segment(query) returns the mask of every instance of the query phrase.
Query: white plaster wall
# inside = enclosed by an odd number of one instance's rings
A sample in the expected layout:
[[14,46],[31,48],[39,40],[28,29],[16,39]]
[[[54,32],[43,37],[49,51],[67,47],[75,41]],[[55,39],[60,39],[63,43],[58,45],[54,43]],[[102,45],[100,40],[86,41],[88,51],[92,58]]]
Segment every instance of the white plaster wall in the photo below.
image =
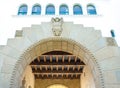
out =
[[28,88],[29,88],[30,85],[32,87],[30,88],[34,88],[34,75],[33,74],[30,66],[27,66],[27,67],[22,77],[22,80],[25,76],[26,83],[25,87]]
[[[3,58],[1,58],[0,61],[0,71],[1,73],[1,69],[3,64]],[[2,46],[0,48],[1,49],[4,47]]]
[[1,57],[0,62],[0,72],[3,64],[3,59]]
[[[19,30],[23,27],[31,26],[31,24],[39,24],[42,22],[48,21],[47,22],[51,20],[51,17],[63,17],[65,21],[72,21],[77,24],[82,24],[85,26],[89,26],[94,27],[97,29],[101,29],[102,31],[103,36],[111,36],[110,34],[110,30],[113,29],[114,29],[116,34],[116,38],[118,42],[119,46],[120,44],[120,25],[119,27],[120,19],[119,21],[120,17],[119,9],[120,7],[120,1],[118,0],[68,0],[43,0],[9,0],[11,1],[5,0],[1,0],[0,3],[0,11],[2,11],[0,15],[0,45],[2,44],[6,44],[7,39],[11,37],[14,37],[15,30]],[[73,16],[72,10],[72,6],[76,3],[80,3],[83,8],[83,15],[81,16]],[[40,16],[31,16],[31,10],[33,5],[35,4],[37,3],[41,4],[42,8],[42,15]],[[63,4],[64,3],[68,4],[69,9],[70,13],[70,15],[68,16],[61,16],[57,13],[59,13],[58,8],[59,10],[59,5]],[[55,5],[56,9],[56,15],[52,16],[45,16],[45,7],[50,3],[51,3]],[[93,16],[88,16],[86,11],[86,7],[88,3],[92,3],[96,6],[97,14],[99,15]],[[28,15],[26,16],[17,16],[18,9],[21,4],[22,4],[25,3],[28,5]]]
[[81,78],[81,82],[80,85],[81,83],[81,88],[95,88],[95,85],[92,74],[88,66],[85,66],[85,67],[83,71],[83,75],[82,73],[80,80]]

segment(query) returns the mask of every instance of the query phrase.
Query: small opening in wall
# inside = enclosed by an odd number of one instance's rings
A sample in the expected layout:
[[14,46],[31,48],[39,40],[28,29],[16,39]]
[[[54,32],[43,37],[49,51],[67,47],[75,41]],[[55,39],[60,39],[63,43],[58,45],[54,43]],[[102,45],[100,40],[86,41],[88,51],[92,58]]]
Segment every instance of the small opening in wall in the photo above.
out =
[[111,36],[114,37],[115,37],[115,33],[114,30],[109,31],[111,32]]

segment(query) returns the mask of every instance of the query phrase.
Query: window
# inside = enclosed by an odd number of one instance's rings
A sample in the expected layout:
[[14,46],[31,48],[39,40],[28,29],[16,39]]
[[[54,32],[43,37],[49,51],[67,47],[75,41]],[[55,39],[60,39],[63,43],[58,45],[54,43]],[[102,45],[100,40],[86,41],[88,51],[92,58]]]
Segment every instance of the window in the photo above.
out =
[[115,37],[115,35],[114,30],[109,31],[111,32],[111,36],[114,37]]
[[46,15],[54,15],[55,13],[55,9],[54,5],[48,5],[46,8]]
[[19,8],[18,15],[26,15],[27,13],[27,9],[28,9],[27,5],[21,5]]
[[90,4],[91,5],[87,5],[87,13],[90,15],[96,15],[97,13],[96,14],[96,10],[95,6]]
[[30,14],[35,15],[40,15],[41,13],[41,6],[39,5],[34,5],[32,9],[32,13]]
[[83,8],[79,5],[74,5],[73,8],[73,14],[75,15],[79,15],[83,14],[82,9]]
[[68,15],[69,14],[69,10],[67,5],[61,5],[59,9],[59,14],[62,15]]

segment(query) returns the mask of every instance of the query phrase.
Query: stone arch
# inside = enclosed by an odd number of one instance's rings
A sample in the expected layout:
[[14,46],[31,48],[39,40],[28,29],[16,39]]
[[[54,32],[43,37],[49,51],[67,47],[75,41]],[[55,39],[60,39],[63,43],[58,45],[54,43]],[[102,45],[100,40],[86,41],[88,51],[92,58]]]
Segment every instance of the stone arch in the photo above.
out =
[[[55,37],[53,38],[47,38],[40,41],[27,48],[27,50],[26,50],[22,53],[20,57],[17,61],[15,65],[14,70],[13,70],[11,79],[10,84],[10,88],[19,88],[20,86],[21,79],[20,78],[24,71],[27,65],[29,65],[32,60],[38,56],[39,56],[44,53],[51,51],[59,50],[61,51],[65,51],[73,54],[79,57],[85,64],[89,66],[92,73],[94,77],[95,85],[96,88],[104,88],[104,82],[102,73],[99,65],[96,58],[94,56],[88,49],[78,42],[75,41],[71,39],[59,37]],[[18,72],[19,69],[22,72]]]

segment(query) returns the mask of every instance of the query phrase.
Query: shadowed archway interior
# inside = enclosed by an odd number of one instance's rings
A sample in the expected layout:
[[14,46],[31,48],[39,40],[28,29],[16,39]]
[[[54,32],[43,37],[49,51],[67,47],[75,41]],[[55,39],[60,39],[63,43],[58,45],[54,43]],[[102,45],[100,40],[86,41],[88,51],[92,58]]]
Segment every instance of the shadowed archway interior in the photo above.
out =
[[80,79],[80,77],[83,71],[85,65],[83,61],[79,60],[81,59],[76,56],[67,52],[61,51],[52,51],[50,52],[45,53],[33,60],[30,64],[30,65],[32,69],[32,71],[34,75],[35,79]]

